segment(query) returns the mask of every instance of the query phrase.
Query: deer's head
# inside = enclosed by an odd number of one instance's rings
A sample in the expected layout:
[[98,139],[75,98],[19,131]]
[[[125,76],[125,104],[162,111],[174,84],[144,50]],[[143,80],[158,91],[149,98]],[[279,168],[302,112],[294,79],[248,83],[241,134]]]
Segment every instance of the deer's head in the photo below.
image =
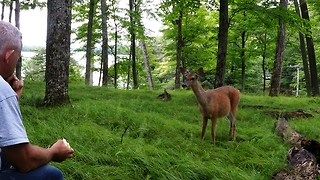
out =
[[204,68],[199,68],[197,72],[195,73],[190,72],[190,71],[185,68],[182,68],[181,66],[180,70],[181,74],[185,77],[185,81],[182,85],[183,88],[191,87],[193,86],[196,81],[197,83],[198,77],[199,76],[200,76],[204,74],[203,69]]

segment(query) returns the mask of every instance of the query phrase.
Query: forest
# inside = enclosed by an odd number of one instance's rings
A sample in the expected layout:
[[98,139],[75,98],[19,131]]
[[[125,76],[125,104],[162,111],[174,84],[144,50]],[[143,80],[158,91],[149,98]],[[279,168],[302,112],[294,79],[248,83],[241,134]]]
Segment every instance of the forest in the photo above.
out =
[[[92,85],[92,72],[99,72],[99,85],[117,88],[134,89],[180,89],[183,79],[179,71],[180,66],[195,71],[203,66],[205,74],[200,80],[203,88],[214,88],[226,85],[233,85],[242,92],[257,92],[273,96],[283,95],[296,96],[319,96],[318,64],[316,60],[319,56],[319,4],[317,0],[295,0],[291,1],[285,0],[243,0],[223,1],[163,0],[159,1],[141,0],[118,1],[78,0],[64,2],[57,0],[46,2],[36,0],[14,1],[2,0],[2,16],[12,16],[13,10],[15,14],[15,25],[19,28],[19,12],[31,10],[35,8],[47,8],[48,13],[46,49],[37,51],[37,55],[29,62],[24,62],[22,57],[16,68],[18,77],[23,74],[25,79],[47,81],[54,78],[61,88],[55,88],[58,84],[53,83],[46,89],[54,92],[46,92],[47,97],[59,97],[68,100],[67,88],[69,83],[73,81]],[[79,51],[85,51],[86,67],[80,67],[74,59],[70,58],[70,53]],[[156,37],[144,22],[157,21],[162,23],[161,31]],[[81,46],[71,52],[70,46],[74,43]],[[4,7],[11,7],[9,12],[4,12]],[[79,73],[81,68],[86,69],[84,74]],[[59,66],[52,66],[53,62],[61,64]],[[56,100],[54,98],[45,100],[49,102]],[[64,6],[63,10],[57,7]],[[119,86],[119,82],[125,86]],[[71,35],[76,37],[71,39]]]
[[[178,0],[47,0],[2,0],[1,20],[8,17],[11,23],[20,28],[20,12],[47,8],[46,47],[24,47],[24,51],[31,51],[36,54],[29,59],[21,55],[15,71],[16,76],[25,82],[23,95],[19,101],[23,122],[31,142],[43,147],[50,147],[57,138],[66,138],[74,150],[74,157],[61,163],[49,162],[63,171],[64,179],[93,179],[97,180],[112,179],[238,179],[291,179],[318,179],[318,168],[320,156],[319,143],[311,162],[292,165],[290,158],[296,153],[291,149],[298,145],[303,150],[309,142],[319,142],[319,76],[318,78],[320,47],[319,40],[320,0]],[[198,90],[214,89],[230,85],[240,90],[241,94],[232,88],[236,100],[235,113],[227,117],[231,121],[211,119],[216,128],[215,135],[209,133],[213,128],[204,126],[206,114],[197,109],[197,103],[208,105],[205,98],[201,98],[201,93],[181,88],[186,81],[197,84]],[[81,66],[71,55],[79,52],[84,53],[85,66]],[[158,34],[149,23],[153,21],[162,23]],[[97,86],[93,85],[93,73],[99,73],[99,82]],[[285,120],[286,132],[281,131],[280,120]],[[294,137],[299,137],[299,144],[291,144]],[[232,103],[231,93],[224,93],[229,95],[227,99]],[[232,142],[228,136],[232,129]],[[235,132],[235,119],[237,119],[237,129]]]

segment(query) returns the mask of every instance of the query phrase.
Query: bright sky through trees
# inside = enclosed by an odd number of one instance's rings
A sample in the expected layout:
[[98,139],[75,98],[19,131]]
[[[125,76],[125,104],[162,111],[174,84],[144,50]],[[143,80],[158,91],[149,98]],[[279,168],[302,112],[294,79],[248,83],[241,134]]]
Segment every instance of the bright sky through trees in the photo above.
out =
[[[45,46],[46,44],[46,38],[47,16],[47,8],[42,8],[44,9],[35,8],[37,9],[23,10],[21,11],[20,20],[20,29],[23,34],[23,45],[26,46]],[[161,27],[161,22],[156,21],[156,20],[144,18],[143,21],[145,23],[145,27],[148,29],[147,32],[154,36],[159,35],[159,30]],[[9,21],[8,17],[9,11],[8,7],[7,9],[6,7],[4,15],[5,13],[4,21]],[[12,22],[14,25],[14,12],[12,18]],[[126,4],[121,4],[121,6],[126,6]]]

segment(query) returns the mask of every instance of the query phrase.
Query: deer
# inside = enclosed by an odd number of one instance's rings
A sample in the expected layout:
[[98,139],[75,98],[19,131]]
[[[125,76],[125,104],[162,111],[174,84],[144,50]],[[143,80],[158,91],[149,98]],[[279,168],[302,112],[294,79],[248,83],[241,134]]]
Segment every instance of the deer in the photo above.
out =
[[204,90],[199,81],[198,82],[198,77],[204,74],[203,68],[199,68],[197,72],[193,73],[189,72],[186,68],[181,67],[180,70],[181,74],[183,74],[185,78],[185,82],[182,85],[183,88],[191,88],[198,102],[198,108],[202,116],[202,127],[201,140],[204,140],[204,137],[206,130],[208,119],[211,119],[212,126],[211,127],[211,131],[212,143],[215,144],[215,138],[216,134],[215,132],[217,120],[218,118],[227,117],[230,122],[230,126],[229,135],[234,142],[236,138],[236,115],[240,98],[240,91],[232,86],[224,86],[214,89]]

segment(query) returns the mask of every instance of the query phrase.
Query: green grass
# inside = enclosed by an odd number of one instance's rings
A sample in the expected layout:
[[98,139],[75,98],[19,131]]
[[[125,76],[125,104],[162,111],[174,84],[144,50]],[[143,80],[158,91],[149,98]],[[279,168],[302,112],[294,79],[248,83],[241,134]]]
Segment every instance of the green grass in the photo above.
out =
[[[290,125],[303,135],[309,138],[319,140],[319,130],[320,124],[318,110],[319,110],[320,98],[273,97],[242,94],[237,117],[237,138],[236,142],[229,141],[228,133],[229,129],[229,122],[225,119],[218,120],[216,131],[216,145],[211,144],[210,129],[209,124],[204,142],[200,140],[201,126],[202,122],[195,97],[191,91],[183,90],[168,91],[173,96],[171,101],[158,100],[157,96],[163,91],[133,90],[119,90],[102,87],[93,87],[82,85],[69,85],[69,95],[73,105],[44,108],[35,107],[38,101],[44,98],[45,83],[25,82],[24,94],[20,102],[24,122],[31,142],[42,147],[48,147],[59,138],[66,138],[75,151],[73,158],[61,163],[50,163],[61,169],[64,173],[66,180],[142,179],[161,179],[205,180],[209,179],[238,180],[269,180],[273,174],[286,167],[286,154],[290,147],[274,134],[274,123],[276,119],[265,114],[264,110],[275,110],[281,112],[302,109],[315,116],[310,119],[297,119],[289,121]],[[257,110],[251,106],[263,106]]]

